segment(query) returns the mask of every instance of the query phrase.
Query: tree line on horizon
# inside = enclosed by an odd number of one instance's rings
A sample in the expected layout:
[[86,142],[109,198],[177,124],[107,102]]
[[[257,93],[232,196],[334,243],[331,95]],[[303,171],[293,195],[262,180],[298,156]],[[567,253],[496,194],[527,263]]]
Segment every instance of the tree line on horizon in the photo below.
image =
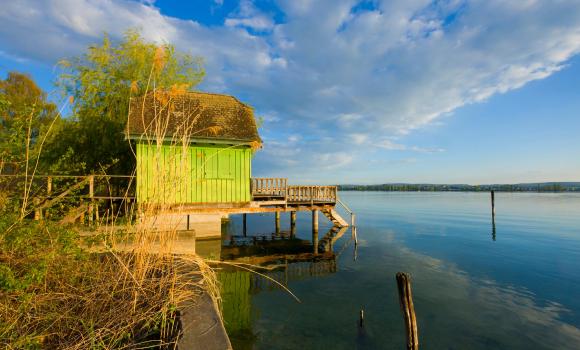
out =
[[465,184],[387,184],[365,185],[338,185],[340,191],[382,191],[405,192],[487,192],[491,191],[506,192],[580,192],[580,182],[548,182],[544,183],[508,184],[469,185]]

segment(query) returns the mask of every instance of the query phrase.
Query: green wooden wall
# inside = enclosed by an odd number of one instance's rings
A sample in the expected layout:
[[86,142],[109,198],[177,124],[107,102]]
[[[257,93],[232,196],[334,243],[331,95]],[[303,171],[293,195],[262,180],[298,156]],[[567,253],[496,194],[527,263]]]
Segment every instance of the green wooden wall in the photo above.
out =
[[240,146],[233,148],[229,146],[194,144],[187,146],[138,142],[136,146],[137,168],[137,199],[139,203],[171,204],[190,203],[220,203],[247,202],[251,200],[250,191],[251,164],[252,150],[248,147]]

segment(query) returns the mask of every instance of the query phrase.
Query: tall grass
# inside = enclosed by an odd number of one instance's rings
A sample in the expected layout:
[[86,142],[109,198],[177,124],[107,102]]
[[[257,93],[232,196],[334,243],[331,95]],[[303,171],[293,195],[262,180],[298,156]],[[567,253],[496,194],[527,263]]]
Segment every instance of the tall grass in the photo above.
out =
[[[167,134],[168,118],[171,113],[174,99],[186,93],[182,86],[166,91],[150,90],[163,107],[156,111],[155,122],[147,128],[147,132],[142,138],[156,150],[158,192],[150,200],[153,205],[133,207],[126,215],[139,220],[120,220],[119,213],[110,212],[99,224],[99,235],[93,237],[92,250],[82,241],[78,228],[64,228],[53,221],[33,222],[25,217],[35,208],[29,204],[35,202],[29,185],[34,180],[37,160],[26,159],[26,182],[20,215],[4,215],[0,222],[0,346],[8,349],[31,348],[78,349],[143,348],[173,348],[179,332],[178,311],[181,306],[196,300],[201,293],[208,293],[219,309],[219,290],[215,273],[202,258],[196,255],[177,255],[173,253],[178,227],[166,227],[162,230],[155,229],[154,220],[146,220],[168,210],[170,205],[162,188],[178,188],[189,174],[186,154],[189,138],[199,130],[195,130],[196,115],[189,116],[172,136]],[[166,169],[163,165],[161,150],[168,142],[181,152],[174,152],[176,169]],[[183,206],[172,206],[171,211],[178,214],[184,210]],[[119,231],[131,233],[121,235]]]

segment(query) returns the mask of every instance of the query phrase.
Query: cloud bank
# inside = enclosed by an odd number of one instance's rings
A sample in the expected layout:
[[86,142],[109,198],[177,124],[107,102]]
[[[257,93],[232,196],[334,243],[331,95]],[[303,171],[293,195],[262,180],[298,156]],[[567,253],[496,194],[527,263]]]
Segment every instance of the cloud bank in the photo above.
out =
[[[0,44],[4,55],[54,64],[60,58],[80,54],[88,44],[98,42],[104,31],[118,38],[128,28],[140,28],[147,39],[174,43],[180,49],[205,58],[207,73],[202,89],[236,94],[255,107],[258,114],[265,115],[264,133],[269,154],[291,154],[293,159],[267,160],[268,153],[258,157],[258,165],[267,175],[283,168],[299,174],[306,165],[321,164],[320,169],[331,171],[349,166],[365,150],[435,153],[442,151],[437,145],[427,148],[399,143],[398,138],[427,125],[459,108],[520,87],[531,81],[544,78],[562,69],[570,58],[580,52],[580,3],[575,0],[547,1],[453,0],[433,1],[421,0],[379,1],[329,0],[313,1],[303,0],[277,1],[275,7],[264,9],[247,0],[242,0],[236,10],[224,17],[222,26],[208,26],[196,21],[165,16],[152,1],[98,0],[24,0],[5,3],[0,14]],[[300,145],[284,139],[294,134],[301,134]]]

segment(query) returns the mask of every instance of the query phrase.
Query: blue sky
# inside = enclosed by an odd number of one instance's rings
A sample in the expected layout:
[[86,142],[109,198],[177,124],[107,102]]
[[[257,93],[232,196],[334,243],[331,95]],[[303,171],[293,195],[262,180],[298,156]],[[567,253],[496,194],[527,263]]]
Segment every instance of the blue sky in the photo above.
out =
[[525,0],[515,1],[416,0],[386,1],[327,0],[155,1],[105,0],[23,0],[4,3],[0,12],[0,76],[11,70],[29,72],[47,91],[53,90],[52,82],[58,72],[54,65],[59,59],[79,55],[89,45],[100,41],[103,31],[118,39],[127,28],[140,28],[147,40],[173,43],[180,50],[204,57],[207,76],[199,89],[232,94],[251,105],[265,121],[261,133],[266,145],[256,155],[253,172],[255,176],[285,176],[295,183],[374,183],[399,182],[468,183],[503,183],[549,181],[580,181],[580,10],[578,0],[546,1]]

